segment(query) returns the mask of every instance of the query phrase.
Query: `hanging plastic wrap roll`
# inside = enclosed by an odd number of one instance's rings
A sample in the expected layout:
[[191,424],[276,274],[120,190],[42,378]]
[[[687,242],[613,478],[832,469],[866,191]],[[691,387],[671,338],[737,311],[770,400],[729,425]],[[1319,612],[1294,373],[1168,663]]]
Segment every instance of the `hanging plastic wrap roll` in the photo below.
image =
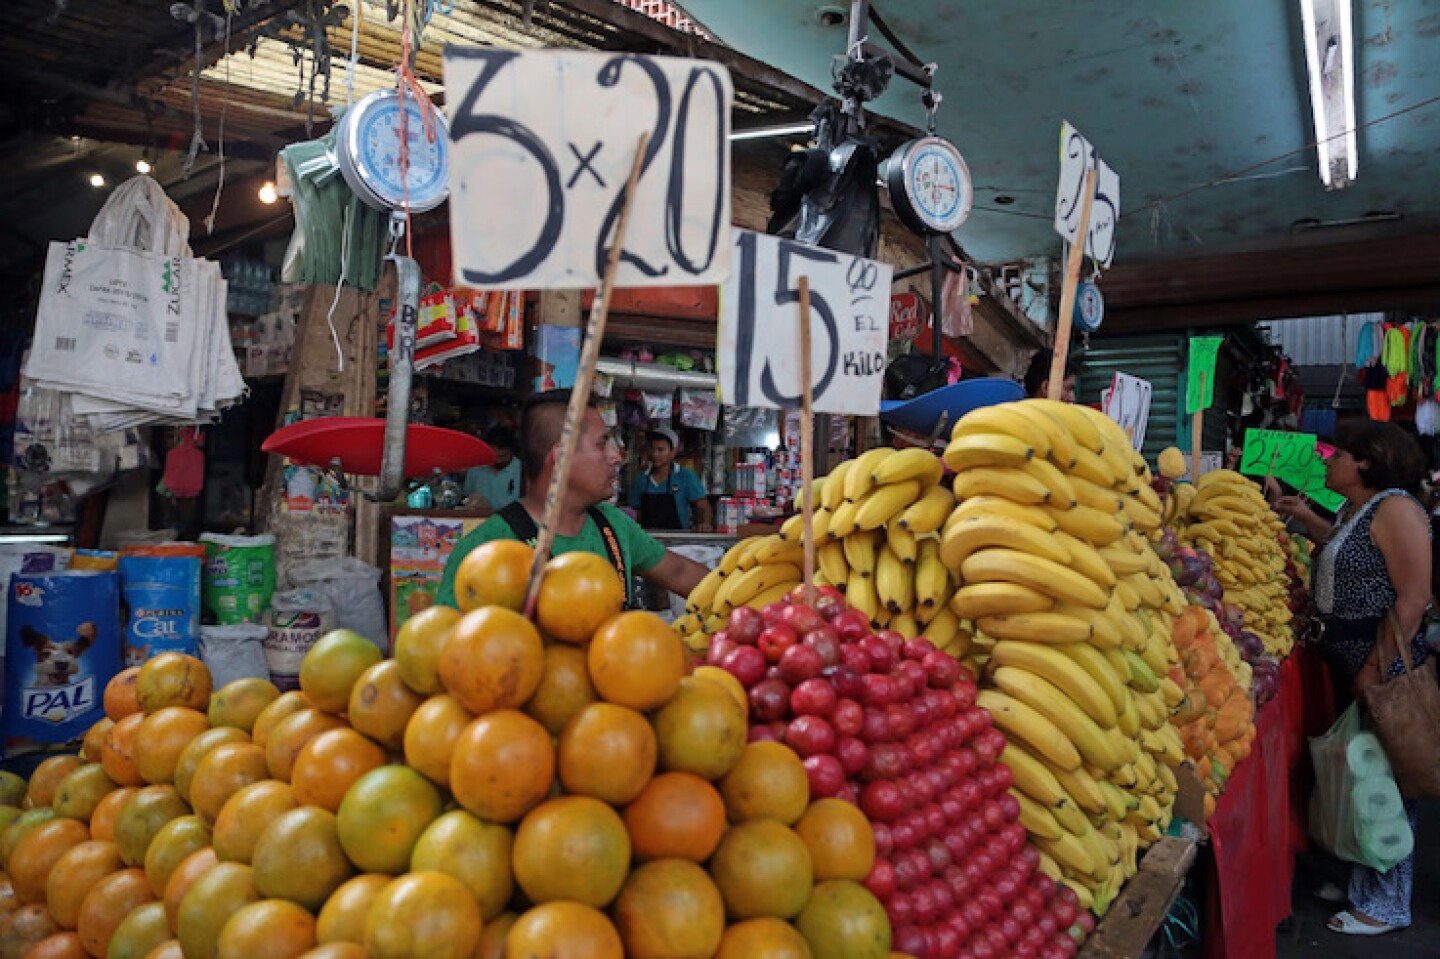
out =
[[1359,733],[1352,738],[1346,746],[1346,763],[1351,773],[1358,779],[1366,779],[1390,774],[1390,767],[1378,738],[1373,733]]
[[1403,819],[1406,814],[1398,788],[1394,780],[1387,778],[1366,778],[1358,781],[1351,793],[1357,816],[1362,823],[1373,824],[1382,824],[1389,820],[1398,818]]

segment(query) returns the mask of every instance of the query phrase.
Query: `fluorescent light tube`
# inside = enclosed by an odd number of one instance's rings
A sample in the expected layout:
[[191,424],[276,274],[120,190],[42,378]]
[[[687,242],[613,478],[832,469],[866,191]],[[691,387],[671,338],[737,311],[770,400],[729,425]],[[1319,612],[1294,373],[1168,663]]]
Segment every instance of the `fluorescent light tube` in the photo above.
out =
[[778,137],[811,133],[814,129],[814,124],[809,122],[795,124],[749,129],[750,130],[733,131],[729,137],[730,142]]

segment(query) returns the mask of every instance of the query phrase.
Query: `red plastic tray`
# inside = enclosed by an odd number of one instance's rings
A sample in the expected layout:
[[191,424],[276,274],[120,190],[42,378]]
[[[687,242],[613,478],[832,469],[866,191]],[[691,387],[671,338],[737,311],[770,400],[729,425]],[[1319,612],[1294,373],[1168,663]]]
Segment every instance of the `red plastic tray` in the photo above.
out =
[[[385,421],[379,418],[357,417],[327,417],[303,421],[281,428],[269,436],[261,446],[264,451],[284,456],[301,463],[323,467],[338,459],[344,472],[362,475],[378,475],[381,470]],[[408,478],[430,477],[436,470],[446,473],[494,464],[494,450],[480,439],[461,432],[432,426],[412,424],[408,427],[404,475]]]

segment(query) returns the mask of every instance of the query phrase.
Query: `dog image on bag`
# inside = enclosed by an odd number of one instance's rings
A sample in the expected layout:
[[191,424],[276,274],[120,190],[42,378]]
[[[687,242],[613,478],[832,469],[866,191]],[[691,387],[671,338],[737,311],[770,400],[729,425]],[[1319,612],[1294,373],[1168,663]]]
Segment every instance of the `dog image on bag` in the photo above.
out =
[[36,659],[35,667],[37,688],[59,688],[70,684],[81,671],[83,654],[94,644],[97,637],[97,628],[94,622],[83,622],[76,629],[74,638],[68,641],[58,642],[28,625],[22,627],[20,631],[23,645],[34,650]]

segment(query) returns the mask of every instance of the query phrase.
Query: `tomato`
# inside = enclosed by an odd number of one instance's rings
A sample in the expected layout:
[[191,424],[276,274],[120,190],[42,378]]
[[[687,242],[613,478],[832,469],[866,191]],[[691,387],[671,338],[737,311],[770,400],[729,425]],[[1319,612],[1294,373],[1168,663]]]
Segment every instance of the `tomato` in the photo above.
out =
[[945,653],[931,650],[920,661],[926,673],[929,685],[934,688],[944,690],[952,689],[960,678],[962,667],[958,660]]
[[822,651],[817,646],[808,643],[808,634],[805,641],[785,650],[778,662],[780,678],[792,686],[797,686],[805,681],[819,676],[827,664]]
[[838,613],[830,623],[842,640],[855,642],[870,634],[870,622],[863,612],[852,608],[845,608]]
[[839,700],[838,695],[832,683],[822,678],[814,678],[805,680],[795,687],[790,696],[790,709],[797,716],[831,717]]
[[897,889],[897,877],[895,867],[885,859],[877,858],[870,873],[863,883],[870,892],[883,902],[887,902],[895,896]]
[[757,683],[764,677],[767,664],[765,655],[757,647],[740,645],[735,647],[720,664],[725,669],[737,678],[747,689]]
[[781,680],[768,678],[759,681],[749,688],[748,697],[752,716],[758,721],[768,723],[786,719],[790,711],[791,690],[788,685]]
[[711,636],[706,656],[707,665],[720,666],[729,655],[739,644],[729,637],[726,631],[722,630]]
[[811,798],[822,798],[833,797],[845,783],[845,772],[839,761],[830,755],[812,755],[804,760],[804,767],[808,778]]
[[870,661],[872,670],[881,673],[887,673],[895,666],[896,658],[892,648],[877,634],[860,640],[859,645],[867,655]]
[[[782,622],[766,626],[760,633],[756,645],[768,663],[778,663],[784,652],[799,643],[799,633],[792,627]],[[787,607],[793,609],[798,607]]]
[[[805,758],[823,756],[834,760],[830,755],[835,747],[836,737],[834,730],[826,719],[814,715],[802,715],[791,722],[784,741],[801,756]],[[844,772],[836,759],[834,764],[840,775],[835,788],[844,780]]]
[[725,631],[726,635],[736,643],[742,645],[754,645],[764,627],[764,620],[760,611],[748,606],[741,606],[731,610]]
[[868,783],[860,792],[860,806],[871,820],[889,823],[899,818],[904,813],[903,794],[893,781],[882,780]]

